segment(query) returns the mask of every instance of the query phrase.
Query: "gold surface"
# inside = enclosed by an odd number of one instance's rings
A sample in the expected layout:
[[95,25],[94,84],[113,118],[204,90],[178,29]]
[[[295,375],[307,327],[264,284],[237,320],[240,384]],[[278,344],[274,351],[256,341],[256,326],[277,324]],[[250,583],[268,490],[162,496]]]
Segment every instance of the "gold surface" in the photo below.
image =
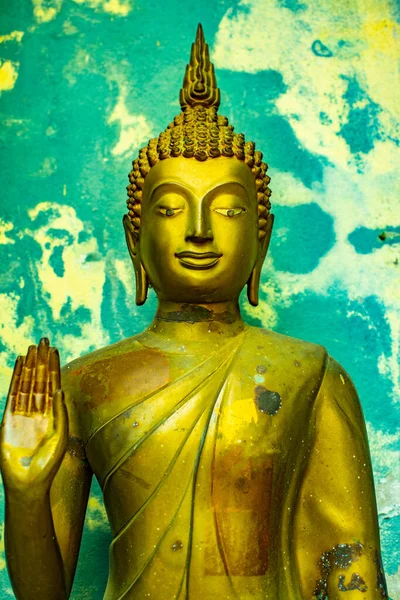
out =
[[261,199],[254,166],[233,155],[202,159],[180,155],[157,160],[140,183],[140,211],[124,219],[126,239],[136,274],[138,304],[144,303],[150,281],[160,301],[154,321],[143,333],[75,360],[60,371],[58,355],[45,338],[17,360],[1,431],[1,467],[6,496],[5,554],[15,594],[21,600],[68,599],[73,580],[92,474],[101,485],[113,536],[110,552],[110,573],[105,599],[208,600],[216,599],[333,600],[381,599],[387,596],[381,566],[376,506],[365,425],[356,392],[346,372],[319,346],[246,325],[239,314],[238,295],[247,282],[250,303],[257,304],[259,276],[268,247],[273,221],[263,189]]

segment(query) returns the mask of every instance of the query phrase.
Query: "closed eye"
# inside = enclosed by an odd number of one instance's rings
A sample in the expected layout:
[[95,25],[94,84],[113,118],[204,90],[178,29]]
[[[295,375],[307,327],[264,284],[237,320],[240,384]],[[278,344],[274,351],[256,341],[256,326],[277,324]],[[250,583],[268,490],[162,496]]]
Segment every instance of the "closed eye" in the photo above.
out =
[[243,208],[237,207],[233,208],[215,208],[214,211],[225,216],[230,217],[235,217],[247,211]]

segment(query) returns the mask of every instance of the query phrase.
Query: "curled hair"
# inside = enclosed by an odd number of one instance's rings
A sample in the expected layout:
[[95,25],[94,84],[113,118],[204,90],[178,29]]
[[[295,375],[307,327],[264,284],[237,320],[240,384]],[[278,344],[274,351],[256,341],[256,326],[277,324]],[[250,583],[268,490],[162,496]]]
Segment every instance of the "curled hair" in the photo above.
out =
[[260,240],[265,236],[268,218],[271,206],[270,199],[271,191],[268,186],[270,178],[267,174],[268,165],[262,161],[262,153],[256,149],[254,142],[246,142],[243,134],[236,134],[232,125],[228,124],[227,118],[218,114],[214,106],[208,108],[201,105],[192,107],[186,106],[182,111],[159,137],[150,140],[146,146],[140,150],[138,158],[133,161],[133,168],[129,174],[128,197],[127,203],[129,218],[133,226],[135,235],[139,238],[141,218],[142,197],[144,181],[151,168],[162,160],[180,156],[187,158],[194,158],[199,161],[203,161],[221,156],[235,158],[244,162],[251,170],[255,179],[257,198],[259,235]]

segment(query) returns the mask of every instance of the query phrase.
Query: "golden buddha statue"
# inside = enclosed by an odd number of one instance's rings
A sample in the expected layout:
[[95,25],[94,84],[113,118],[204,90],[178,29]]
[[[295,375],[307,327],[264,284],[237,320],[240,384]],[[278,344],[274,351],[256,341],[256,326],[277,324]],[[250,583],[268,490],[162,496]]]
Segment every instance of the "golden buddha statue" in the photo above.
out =
[[77,359],[60,370],[58,351],[44,339],[16,361],[1,432],[1,466],[6,496],[5,542],[8,567],[16,597],[20,600],[63,600],[69,597],[75,571],[92,475],[100,482],[111,527],[110,572],[104,600],[312,600],[376,600],[388,597],[381,565],[377,513],[366,431],[357,394],[346,372],[319,346],[244,324],[237,299],[247,283],[249,303],[257,305],[260,274],[272,231],[267,170],[261,153],[218,114],[220,95],[200,25],[180,95],[182,111],[163,133],[141,150],[128,179],[128,214],[124,218],[126,239],[136,276],[136,304],[144,304],[150,283],[159,297],[155,320],[145,332]]

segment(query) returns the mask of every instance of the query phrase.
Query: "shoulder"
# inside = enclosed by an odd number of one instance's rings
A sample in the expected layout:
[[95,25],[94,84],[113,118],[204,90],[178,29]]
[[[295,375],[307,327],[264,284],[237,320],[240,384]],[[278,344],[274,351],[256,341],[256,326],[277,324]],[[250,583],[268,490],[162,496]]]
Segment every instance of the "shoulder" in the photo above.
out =
[[[168,369],[168,362],[164,354],[158,350],[146,346],[141,343],[141,334],[87,354],[69,363],[62,368],[62,386],[65,393],[79,402],[89,402],[92,407],[99,401],[111,400],[114,393],[125,395],[129,394],[149,380],[154,382],[163,377]],[[152,377],[148,376],[151,369]]]
[[109,399],[114,389],[118,389],[120,393],[125,391],[124,387],[130,389],[134,388],[138,380],[143,378],[144,369],[150,365],[157,368],[158,365],[162,372],[162,361],[164,357],[157,351],[143,346],[140,342],[140,335],[138,335],[89,353],[65,365],[61,371],[62,385],[66,398],[67,404],[89,402],[92,407],[97,400]]
[[86,354],[71,361],[62,367],[62,374],[63,378],[74,377],[78,376],[99,364],[116,358],[116,357],[140,350],[141,346],[138,340],[139,335],[123,340],[111,345],[106,346]]
[[347,413],[361,410],[359,398],[355,387],[350,376],[341,364],[328,355],[325,370],[320,392],[320,396],[331,403],[335,403],[343,410]]
[[327,351],[323,346],[305,341],[300,339],[278,333],[271,330],[254,327],[249,327],[248,339],[251,345],[271,357],[276,361],[286,366],[292,365],[296,367],[305,367],[312,370],[316,368],[320,369],[325,367],[328,357]]
[[286,409],[286,414],[306,415],[312,407],[324,376],[327,358],[326,349],[322,346],[284,335],[268,330],[253,327],[248,330],[245,340],[245,345],[243,354],[246,365],[246,372],[257,382],[279,394]]

